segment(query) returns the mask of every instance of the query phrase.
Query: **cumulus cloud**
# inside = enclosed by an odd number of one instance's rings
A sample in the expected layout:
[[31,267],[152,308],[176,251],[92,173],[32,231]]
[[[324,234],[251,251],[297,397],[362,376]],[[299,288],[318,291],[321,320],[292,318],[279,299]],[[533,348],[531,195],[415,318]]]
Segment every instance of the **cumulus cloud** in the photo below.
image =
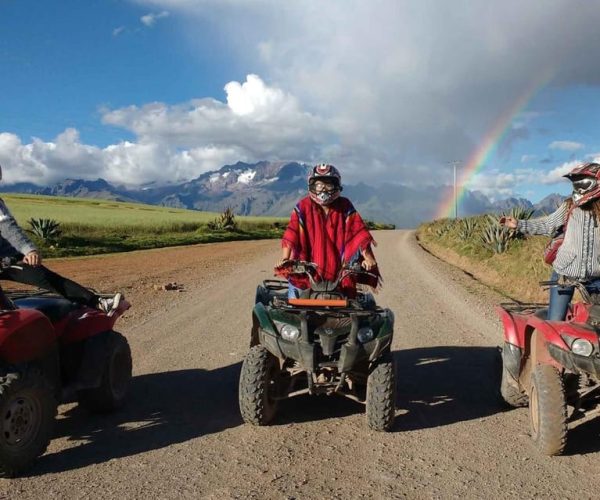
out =
[[158,13],[149,13],[141,17],[140,20],[145,26],[149,27],[153,27],[159,19],[169,17],[170,13],[167,11],[163,11]]
[[[4,167],[6,183],[31,182],[46,184],[69,177],[88,178],[102,177],[113,182],[133,185],[153,181],[164,183],[188,180],[208,171],[239,160],[252,161],[257,159],[317,161],[326,156],[323,148],[336,140],[336,130],[334,126],[301,109],[296,98],[276,87],[268,85],[257,75],[248,75],[244,82],[230,82],[225,86],[226,102],[213,99],[198,99],[172,106],[160,102],[122,108],[101,110],[103,124],[122,128],[136,135],[135,141],[125,141],[102,148],[82,144],[76,129],[67,129],[52,141],[46,142],[36,138],[29,144],[23,144],[17,135],[6,133],[0,134],[0,163]],[[322,142],[322,137],[329,137],[328,141]]]
[[554,149],[571,152],[579,150],[585,148],[585,145],[577,142],[571,141],[553,141],[549,146],[550,149]]
[[[466,161],[503,117],[533,91],[551,82],[564,88],[574,85],[600,85],[600,74],[595,47],[600,43],[600,10],[594,2],[580,2],[574,10],[571,0],[547,0],[542,10],[537,3],[518,0],[490,2],[419,0],[307,0],[300,2],[273,0],[134,0],[153,11],[140,19],[148,28],[171,13],[185,19],[191,45],[198,44],[198,52],[205,55],[207,43],[197,25],[209,23],[227,50],[226,57],[235,57],[262,77],[250,75],[245,81],[226,84],[225,99],[200,98],[176,105],[152,103],[102,111],[102,122],[132,132],[136,139],[99,150],[104,174],[123,179],[163,180],[197,175],[219,161],[285,159],[329,161],[340,165],[348,179],[413,182],[415,174],[438,182],[451,181],[450,169],[439,169],[450,160]],[[531,123],[550,110],[532,110],[517,117],[498,149],[506,158],[515,144],[532,136]],[[38,153],[30,161],[46,162]],[[24,152],[35,144],[20,144]]]
[[[339,141],[332,150],[347,153],[338,159],[359,176],[364,165],[379,164],[388,178],[402,181],[410,178],[415,165],[428,165],[432,173],[448,160],[468,158],[502,116],[534,88],[551,82],[563,87],[579,84],[600,85],[600,72],[595,49],[600,41],[600,9],[592,2],[582,2],[575,10],[570,0],[549,0],[541,10],[537,4],[512,0],[501,2],[386,0],[343,0],[288,2],[272,0],[136,0],[151,6],[181,13],[188,19],[208,20],[221,31],[228,41],[228,49],[247,65],[257,68],[262,76],[295,95],[305,108],[336,125]],[[533,110],[515,120],[512,133],[498,149],[505,154],[514,143],[528,137],[528,128],[519,128],[520,119],[534,119],[551,110]],[[197,39],[199,51],[205,41]]]

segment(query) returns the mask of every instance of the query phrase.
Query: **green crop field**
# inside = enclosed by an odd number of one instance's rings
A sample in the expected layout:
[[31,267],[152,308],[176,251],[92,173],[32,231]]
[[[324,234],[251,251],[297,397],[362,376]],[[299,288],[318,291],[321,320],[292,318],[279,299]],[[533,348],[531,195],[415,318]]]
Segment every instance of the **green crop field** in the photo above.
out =
[[236,230],[217,230],[209,225],[222,214],[131,203],[126,203],[104,200],[30,195],[6,194],[2,197],[17,220],[26,230],[30,228],[29,219],[52,219],[60,223],[61,236],[50,239],[43,239],[34,235],[30,235],[46,256],[66,256],[98,254],[168,246],[236,240],[274,238],[280,237],[288,219],[268,217],[234,217],[237,225]]
[[[62,223],[68,223],[98,226],[152,226],[169,225],[181,223],[190,223],[205,224],[217,217],[217,213],[180,209],[133,203],[127,203],[93,199],[60,197],[33,195],[3,194],[2,197],[15,217],[20,223],[24,223],[31,218],[43,218],[54,219]],[[270,223],[285,220],[280,218],[258,217],[238,217],[239,222],[254,223]]]

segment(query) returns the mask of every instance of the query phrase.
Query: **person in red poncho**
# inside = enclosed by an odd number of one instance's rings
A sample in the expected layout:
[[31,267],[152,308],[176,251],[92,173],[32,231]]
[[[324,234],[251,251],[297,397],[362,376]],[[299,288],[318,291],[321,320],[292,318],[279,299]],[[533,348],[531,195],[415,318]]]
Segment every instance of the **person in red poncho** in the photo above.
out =
[[[340,271],[343,266],[359,262],[364,269],[370,272],[372,276],[347,277],[341,284],[342,291],[352,298],[355,294],[357,281],[377,289],[380,283],[380,275],[371,247],[375,242],[361,217],[349,199],[340,196],[342,189],[340,172],[332,165],[320,164],[312,168],[308,181],[309,194],[298,202],[291,215],[290,221],[282,239],[282,256],[275,269],[277,275],[288,277],[282,265],[290,259],[309,261],[317,265],[320,279],[331,281],[336,280]],[[310,286],[308,278],[301,276],[289,276],[289,297],[294,298]]]

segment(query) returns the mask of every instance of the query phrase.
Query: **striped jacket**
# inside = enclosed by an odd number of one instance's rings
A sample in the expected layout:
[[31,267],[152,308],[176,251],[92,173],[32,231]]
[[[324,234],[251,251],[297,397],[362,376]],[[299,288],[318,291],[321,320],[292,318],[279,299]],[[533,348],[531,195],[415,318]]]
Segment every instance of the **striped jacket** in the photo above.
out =
[[[591,210],[583,210],[577,207],[571,213],[566,229],[564,240],[557,253],[553,266],[554,270],[560,275],[575,279],[584,280],[600,276],[600,227]],[[568,212],[568,206],[565,201],[554,213],[547,216],[528,220],[519,220],[517,228],[520,232],[527,234],[552,236],[564,223]]]
[[34,245],[19,226],[2,199],[0,199],[0,258],[16,256],[20,254],[24,255],[36,249]]

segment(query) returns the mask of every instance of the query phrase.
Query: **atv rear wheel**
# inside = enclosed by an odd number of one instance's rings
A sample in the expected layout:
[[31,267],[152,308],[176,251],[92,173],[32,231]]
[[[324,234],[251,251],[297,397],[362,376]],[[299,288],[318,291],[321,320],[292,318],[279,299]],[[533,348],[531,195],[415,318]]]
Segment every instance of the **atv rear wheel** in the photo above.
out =
[[390,430],[393,424],[395,416],[395,401],[396,395],[395,372],[395,364],[391,353],[387,352],[379,359],[375,361],[367,380],[366,403],[366,416],[368,425],[371,429],[379,431],[386,431]]
[[529,408],[531,436],[540,452],[546,455],[559,455],[563,453],[566,444],[567,432],[567,408],[562,376],[556,368],[550,365],[538,365],[534,370],[531,379],[529,395]]
[[79,390],[77,394],[77,398],[80,405],[90,411],[100,413],[112,411],[122,406],[126,399],[132,375],[132,361],[130,347],[125,337],[117,332],[112,331],[102,334],[107,336],[107,348],[100,386],[95,388]]
[[275,390],[276,376],[279,371],[279,364],[277,359],[261,345],[256,345],[250,349],[242,365],[239,384],[239,402],[240,412],[244,422],[259,426],[266,425],[274,418],[277,407],[277,402],[273,397]]
[[523,393],[516,387],[510,383],[513,380],[506,367],[502,361],[502,373],[500,385],[500,394],[505,403],[513,407],[522,407],[527,406],[528,402],[527,394]]
[[12,477],[28,467],[36,458],[44,453],[52,436],[53,425],[57,407],[53,389],[40,372],[35,370],[30,370],[24,372],[10,373],[0,379],[0,475],[7,477]]

